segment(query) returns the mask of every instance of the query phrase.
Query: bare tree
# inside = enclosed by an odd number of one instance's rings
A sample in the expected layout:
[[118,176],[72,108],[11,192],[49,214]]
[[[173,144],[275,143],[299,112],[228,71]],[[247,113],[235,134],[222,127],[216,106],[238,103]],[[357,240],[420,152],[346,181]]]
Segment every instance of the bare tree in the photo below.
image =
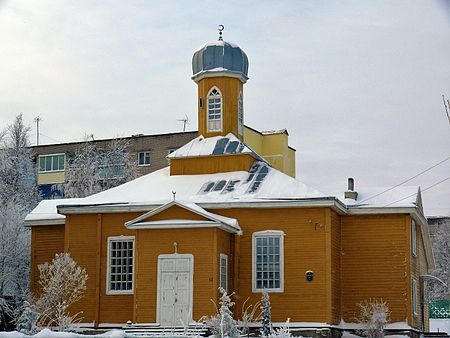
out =
[[69,253],[61,253],[56,255],[51,263],[45,263],[38,266],[39,272],[39,284],[42,290],[39,297],[36,302],[36,308],[39,315],[39,323],[49,326],[57,326],[59,331],[65,331],[74,323],[82,319],[79,317],[80,313],[72,314],[68,311],[70,306],[81,299],[86,288],[88,277],[86,270],[78,265],[71,257]]
[[360,311],[357,320],[361,327],[362,328],[358,331],[362,336],[370,338],[384,338],[385,332],[385,328],[390,319],[390,313],[388,305],[384,300],[375,300],[367,300],[360,303],[358,305]]
[[85,141],[80,147],[73,158],[69,162],[64,185],[65,196],[70,198],[75,197],[85,197],[104,190],[120,185],[138,177],[137,168],[134,159],[130,158],[128,150],[128,143],[122,139],[114,139],[103,149],[99,149],[94,145],[92,141]]

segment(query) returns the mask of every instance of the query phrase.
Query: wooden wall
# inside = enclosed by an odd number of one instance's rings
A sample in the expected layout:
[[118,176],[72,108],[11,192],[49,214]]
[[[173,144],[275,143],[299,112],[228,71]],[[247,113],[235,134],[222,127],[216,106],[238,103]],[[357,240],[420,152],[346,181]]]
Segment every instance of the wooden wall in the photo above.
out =
[[48,225],[44,226],[33,226],[31,229],[31,251],[30,274],[30,290],[32,295],[35,295],[39,293],[39,276],[38,265],[47,262],[51,262],[57,253],[64,252],[64,234],[65,230],[64,225]]
[[361,215],[359,216],[345,216],[341,218],[341,237],[342,255],[341,266],[342,304],[343,318],[345,322],[354,322],[358,313],[357,304],[365,300],[382,298],[388,303],[391,313],[391,322],[403,322],[408,316],[408,307],[407,303],[409,279],[407,275],[409,248],[407,241],[408,224],[409,215]]
[[[243,91],[243,84],[239,79],[228,77],[213,77],[211,78],[204,78],[198,82],[198,125],[199,135],[202,135],[206,137],[211,137],[219,135],[225,135],[231,132],[236,136],[242,138],[243,135],[238,135],[238,101],[239,93]],[[215,85],[222,92],[222,104],[223,102],[222,111],[223,119],[222,132],[214,132],[208,133],[206,124],[207,106],[207,101],[206,97],[208,93]],[[199,102],[200,97],[203,101],[203,107],[200,107]],[[245,106],[244,108],[244,115],[245,113]]]
[[[272,307],[272,321],[283,322],[290,317],[292,322],[325,322],[328,312],[326,308],[327,300],[326,286],[327,282],[326,262],[326,213],[324,208],[299,209],[224,209],[211,211],[229,217],[233,217],[238,219],[243,232],[239,239],[238,276],[235,280],[234,290],[236,294],[235,299],[237,316],[241,317],[242,304],[249,298],[247,304],[254,304],[261,299],[261,293],[252,293],[252,236],[253,232],[268,230],[281,230],[285,232],[284,245],[284,257],[285,261],[284,272],[284,293],[273,292],[269,294]],[[306,282],[305,273],[311,269],[314,273],[314,281]]]
[[249,154],[237,154],[233,155],[225,155],[204,157],[186,158],[177,158],[171,159],[170,175],[185,175],[208,174],[238,171],[249,171],[255,160],[253,156]]

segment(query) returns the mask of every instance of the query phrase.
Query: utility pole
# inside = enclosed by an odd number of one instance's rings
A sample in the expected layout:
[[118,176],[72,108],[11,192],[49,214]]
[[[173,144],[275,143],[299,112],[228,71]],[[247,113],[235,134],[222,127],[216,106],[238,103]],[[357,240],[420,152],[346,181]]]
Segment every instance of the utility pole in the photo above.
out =
[[42,122],[42,118],[40,118],[40,115],[38,116],[34,119],[34,122],[36,122],[36,145],[39,145],[39,124],[41,120]]

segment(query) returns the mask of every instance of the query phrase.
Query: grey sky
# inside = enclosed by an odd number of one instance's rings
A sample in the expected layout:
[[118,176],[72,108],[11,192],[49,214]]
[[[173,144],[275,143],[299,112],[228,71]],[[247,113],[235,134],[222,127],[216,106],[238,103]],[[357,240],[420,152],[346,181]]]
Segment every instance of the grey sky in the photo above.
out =
[[[290,145],[297,149],[297,178],[325,192],[342,192],[346,187],[346,177],[355,176],[356,186],[392,186],[449,156],[450,142],[450,127],[444,112],[441,95],[450,96],[450,0],[370,1],[178,1],[50,1],[0,0],[0,129],[11,122],[20,111],[31,125],[34,117],[41,114],[41,143],[80,140],[85,132],[103,138],[141,133],[150,134],[182,130],[182,123],[175,121],[186,114],[192,119],[188,129],[196,130],[196,85],[191,79],[191,55],[203,43],[217,38],[217,24],[225,24],[224,39],[240,45],[248,55],[250,64],[249,77],[244,93],[245,123],[259,130],[289,128]],[[426,214],[448,215],[450,211],[450,179],[423,194]],[[426,188],[450,176],[450,160],[409,183]]]

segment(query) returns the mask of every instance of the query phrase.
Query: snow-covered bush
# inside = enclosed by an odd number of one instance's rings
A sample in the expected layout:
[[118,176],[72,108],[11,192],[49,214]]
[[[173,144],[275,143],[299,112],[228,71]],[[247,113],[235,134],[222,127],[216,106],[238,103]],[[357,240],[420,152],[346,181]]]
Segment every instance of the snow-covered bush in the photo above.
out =
[[358,322],[361,327],[361,329],[357,331],[360,335],[370,338],[383,338],[385,333],[385,328],[388,322],[390,317],[390,313],[388,305],[384,300],[366,300],[358,304],[359,309],[359,313]]
[[213,316],[204,316],[198,321],[203,321],[210,329],[213,335],[218,338],[240,338],[240,333],[237,321],[233,319],[233,314],[231,309],[234,305],[234,303],[231,299],[232,295],[228,295],[226,291],[220,286],[219,290],[222,295],[219,300],[220,307],[217,314]]
[[272,333],[271,309],[270,299],[268,294],[265,290],[262,294],[261,303],[261,309],[262,325],[261,332],[262,336],[267,337]]
[[17,331],[23,333],[27,335],[32,335],[40,331],[38,325],[37,327],[37,322],[39,318],[39,314],[28,301],[24,301],[20,307],[17,312],[18,315],[15,321]]
[[76,262],[71,257],[69,253],[61,253],[56,255],[51,263],[46,263],[38,265],[39,273],[39,284],[41,288],[41,292],[39,297],[36,302],[36,308],[40,315],[39,324],[50,326],[57,326],[59,331],[64,331],[72,324],[77,322],[82,319],[79,317],[80,313],[70,314],[68,308],[73,304],[82,298],[87,285],[88,276],[85,269],[78,266]]
[[247,298],[243,304],[242,307],[242,316],[241,320],[237,320],[242,334],[244,335],[248,335],[249,333],[249,324],[252,323],[260,323],[261,321],[261,311],[257,311],[260,310],[261,302],[259,301],[252,305],[252,304],[246,305],[250,298]]
[[291,318],[288,318],[284,326],[272,330],[271,333],[266,337],[271,338],[289,338],[293,337],[289,327],[290,319]]
[[436,223],[436,231],[431,234],[431,239],[434,257],[435,259],[435,269],[430,273],[444,282],[447,286],[446,286],[434,279],[428,279],[427,282],[429,283],[430,289],[429,298],[436,300],[446,299],[450,294],[450,218],[444,218]]
[[227,337],[232,338],[236,338],[240,337],[240,332],[238,328],[238,324],[236,320],[233,319],[233,314],[231,309],[234,305],[234,303],[231,299],[230,295],[227,294],[226,290],[220,287],[219,290],[222,295],[219,301],[220,306],[219,310],[220,320],[220,328],[221,338]]

